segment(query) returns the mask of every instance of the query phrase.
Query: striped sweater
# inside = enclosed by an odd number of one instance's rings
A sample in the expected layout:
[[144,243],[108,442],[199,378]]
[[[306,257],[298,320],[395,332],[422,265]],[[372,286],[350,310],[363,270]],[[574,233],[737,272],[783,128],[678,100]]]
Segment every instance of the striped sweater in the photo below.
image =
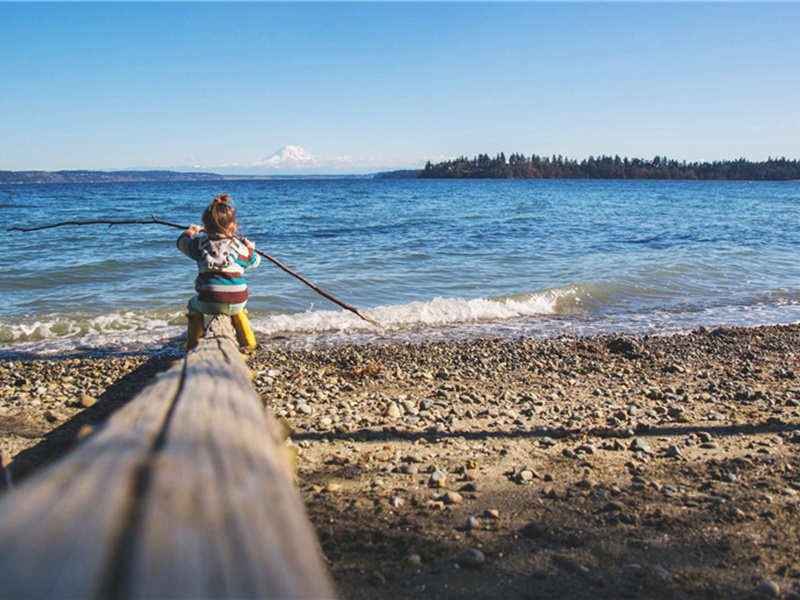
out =
[[243,270],[254,268],[260,264],[260,256],[250,249],[240,239],[222,238],[211,238],[202,233],[193,237],[184,231],[177,240],[177,247],[186,255],[197,262],[198,270],[195,286],[200,301],[205,302],[237,304],[245,302],[248,298],[248,290]]

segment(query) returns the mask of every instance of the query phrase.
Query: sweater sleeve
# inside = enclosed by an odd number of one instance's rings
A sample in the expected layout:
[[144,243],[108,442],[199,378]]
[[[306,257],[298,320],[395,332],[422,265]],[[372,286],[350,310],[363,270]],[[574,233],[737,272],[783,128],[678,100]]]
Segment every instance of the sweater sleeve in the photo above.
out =
[[261,261],[261,257],[253,250],[247,247],[241,240],[237,240],[237,261],[239,265],[245,269],[252,269],[258,266]]
[[198,247],[197,238],[190,236],[187,232],[183,232],[177,239],[177,248],[188,257],[196,261],[198,257]]

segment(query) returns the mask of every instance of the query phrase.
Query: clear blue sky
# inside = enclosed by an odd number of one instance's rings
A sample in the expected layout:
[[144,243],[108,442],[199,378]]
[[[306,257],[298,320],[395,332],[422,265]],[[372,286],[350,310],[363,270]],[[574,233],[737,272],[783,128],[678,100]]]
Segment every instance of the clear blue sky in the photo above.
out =
[[578,159],[604,154],[651,158],[656,154],[682,160],[800,158],[800,4],[796,3],[250,3],[0,3],[0,170],[247,165],[288,144],[326,158],[348,156],[396,167],[453,156],[486,153],[560,154]]

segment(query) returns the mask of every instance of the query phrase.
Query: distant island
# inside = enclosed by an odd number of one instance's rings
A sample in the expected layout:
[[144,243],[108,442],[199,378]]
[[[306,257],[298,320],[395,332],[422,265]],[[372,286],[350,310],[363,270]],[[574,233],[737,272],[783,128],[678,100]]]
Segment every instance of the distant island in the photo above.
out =
[[429,161],[416,177],[423,178],[493,178],[516,179],[653,179],[676,180],[741,180],[754,181],[777,180],[800,180],[800,161],[783,158],[771,158],[763,162],[752,162],[742,158],[734,161],[697,162],[688,163],[657,156],[650,160],[636,158],[632,159],[608,156],[590,157],[580,162],[562,156],[544,157],[533,155],[528,158],[521,154],[511,154],[508,158],[501,152],[494,159],[483,153],[472,159],[464,157],[433,164]]
[[358,175],[226,175],[204,172],[180,172],[163,170],[127,171],[64,170],[66,171],[0,171],[0,185],[10,185],[76,183],[135,183],[158,182],[195,182],[257,180],[316,179],[361,179],[375,177],[371,175],[366,176]]
[[91,183],[114,182],[155,182],[178,181],[211,181],[224,179],[223,176],[210,173],[183,173],[163,170],[143,171],[102,171],[80,170],[67,170],[63,171],[0,171],[0,184],[37,184],[60,183]]

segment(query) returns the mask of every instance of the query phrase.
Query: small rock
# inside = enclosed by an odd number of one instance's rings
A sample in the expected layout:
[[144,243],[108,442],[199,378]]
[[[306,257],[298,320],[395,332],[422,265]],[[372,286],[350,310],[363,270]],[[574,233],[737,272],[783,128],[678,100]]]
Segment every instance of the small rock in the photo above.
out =
[[475,530],[481,528],[481,522],[477,517],[473,516],[469,516],[466,523],[466,528],[469,530]]
[[412,554],[407,557],[406,562],[411,566],[420,566],[422,561],[420,555],[416,554]]
[[677,445],[671,444],[666,450],[666,456],[669,457],[676,458],[681,457],[682,453],[680,449]]
[[526,524],[520,531],[523,536],[530,539],[536,539],[541,537],[548,533],[549,529],[549,525],[547,523],[539,521],[541,522],[534,522]]
[[664,581],[668,580],[670,576],[669,572],[660,565],[658,564],[651,564],[649,568],[654,577],[659,580]]
[[449,491],[444,494],[442,500],[447,504],[457,504],[463,502],[463,496],[457,492]]
[[436,469],[431,474],[429,478],[429,482],[432,487],[437,487],[441,488],[446,486],[447,474],[443,471]]
[[624,503],[619,501],[609,501],[601,510],[601,512],[620,512],[624,511],[626,507]]
[[756,594],[760,597],[765,598],[780,598],[780,589],[777,583],[771,580],[763,580],[758,586],[756,590]]
[[392,401],[388,406],[386,410],[386,416],[390,418],[398,418],[402,416],[402,412],[397,403]]
[[486,561],[485,556],[482,551],[476,548],[470,548],[460,552],[456,557],[458,563],[464,566],[472,568],[480,568]]
[[643,452],[647,454],[653,453],[650,446],[642,437],[637,437],[630,443],[629,449],[635,452]]
[[373,571],[369,576],[370,583],[377,586],[381,586],[386,584],[386,577],[379,571]]
[[97,403],[97,399],[87,394],[83,394],[80,399],[80,403],[84,408],[88,408],[93,406]]

